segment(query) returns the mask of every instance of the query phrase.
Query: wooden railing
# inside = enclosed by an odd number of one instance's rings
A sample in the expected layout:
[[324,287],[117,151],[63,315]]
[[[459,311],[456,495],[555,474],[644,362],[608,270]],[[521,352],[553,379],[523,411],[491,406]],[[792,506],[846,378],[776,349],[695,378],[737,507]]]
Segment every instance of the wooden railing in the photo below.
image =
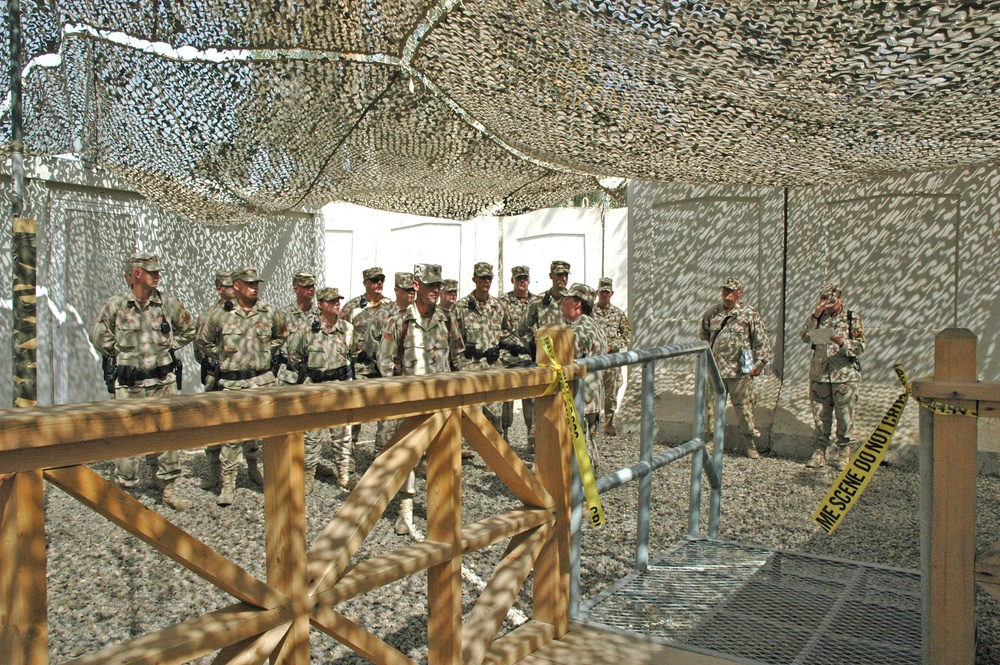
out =
[[[568,631],[570,449],[564,409],[559,394],[545,396],[555,372],[543,367],[372,380],[236,392],[0,411],[0,661],[7,665],[48,663],[44,479],[235,598],[233,605],[76,659],[71,663],[181,663],[218,651],[215,663],[309,663],[310,624],[379,664],[413,663],[411,659],[336,610],[338,604],[405,577],[428,571],[428,663],[511,663]],[[266,582],[259,579],[88,468],[87,463],[263,437]],[[307,550],[303,461],[303,431],[394,418],[405,418],[390,447],[376,459],[315,542]],[[418,461],[427,453],[427,540],[352,564],[352,558]],[[462,526],[461,440],[463,436],[522,504],[516,509]],[[533,474],[483,416],[477,405],[536,397],[536,454]],[[470,614],[462,621],[461,556],[508,539],[504,555]],[[534,570],[532,619],[498,639],[499,627],[530,571]],[[572,364],[572,337],[561,325],[544,332],[553,336],[558,359],[570,379],[580,378],[586,370]]]

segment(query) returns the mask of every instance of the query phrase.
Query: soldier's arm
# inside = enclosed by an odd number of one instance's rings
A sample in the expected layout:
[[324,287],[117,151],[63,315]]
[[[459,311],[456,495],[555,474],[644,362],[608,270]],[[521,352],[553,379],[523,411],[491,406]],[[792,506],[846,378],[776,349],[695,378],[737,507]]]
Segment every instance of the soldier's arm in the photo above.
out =
[[851,331],[848,339],[845,339],[844,347],[846,355],[854,357],[860,356],[865,350],[867,346],[865,332],[860,317],[855,313],[852,320],[851,327]]
[[89,334],[90,340],[96,350],[104,356],[108,356],[113,354],[115,341],[114,328],[114,316],[108,304],[105,304],[99,313],[97,318],[92,326]]
[[172,311],[170,315],[172,331],[172,339],[171,346],[173,350],[177,350],[185,346],[193,341],[197,332],[195,322],[192,316],[186,309],[181,301],[177,299],[172,299],[171,302]]
[[633,337],[633,333],[630,321],[623,311],[620,326],[620,333],[623,344],[622,347],[631,348]]
[[400,342],[397,338],[400,333],[399,317],[393,317],[386,325],[379,342],[377,353],[377,366],[381,375],[385,377],[391,377],[394,373],[396,357],[398,352]]
[[195,350],[204,356],[214,360],[218,360],[221,334],[221,327],[219,321],[217,312],[223,310],[213,310],[196,332],[194,342]]
[[286,320],[284,314],[279,310],[274,310],[272,322],[272,336],[270,345],[272,353],[282,347],[289,334]]
[[464,358],[465,346],[464,340],[462,335],[455,323],[455,319],[451,317],[446,317],[446,324],[449,330],[449,364],[451,371],[459,371],[462,367],[462,363]]
[[751,342],[755,357],[757,361],[757,367],[761,369],[773,360],[773,353],[770,340],[759,313],[755,312],[753,318],[753,330],[754,334]]
[[800,330],[799,338],[804,343],[812,344],[812,342],[809,336],[810,332],[818,327],[819,321],[813,314],[810,314],[804,322]]
[[293,370],[298,370],[299,366],[304,356],[306,345],[305,341],[306,335],[305,331],[301,330],[288,336],[286,340],[286,351],[288,359],[288,366]]
[[527,345],[530,340],[534,338],[534,314],[537,308],[533,304],[529,304],[526,308],[517,325],[516,333],[521,339],[523,344]]
[[706,313],[702,318],[699,333],[700,340],[708,341],[711,339],[711,317],[710,313]]

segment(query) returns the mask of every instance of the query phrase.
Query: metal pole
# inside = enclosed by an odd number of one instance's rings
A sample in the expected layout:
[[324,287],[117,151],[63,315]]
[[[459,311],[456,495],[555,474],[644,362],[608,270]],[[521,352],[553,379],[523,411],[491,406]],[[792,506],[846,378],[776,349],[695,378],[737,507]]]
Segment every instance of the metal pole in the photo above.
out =
[[[655,365],[653,361],[648,361],[642,365],[641,394],[640,453],[640,463],[648,463],[652,468],[653,460],[654,417],[653,413],[655,386]],[[643,572],[648,569],[649,555],[649,544],[651,517],[652,472],[639,479],[637,513],[636,571]]]
[[[578,618],[580,605],[581,555],[581,537],[583,504],[585,499],[582,484],[582,480],[575,455],[572,455],[572,462],[570,540],[570,569],[569,614],[570,618]],[[575,381],[574,400],[579,417],[584,419],[583,381]]]
[[[691,487],[689,517],[689,537],[698,537],[700,532],[701,510],[701,493],[703,466],[702,454],[696,451],[691,460]],[[698,356],[696,367],[695,402],[692,440],[703,440],[705,410],[706,388],[706,382],[708,363],[705,352]]]
[[23,218],[24,206],[23,126],[22,113],[22,38],[20,0],[9,0],[8,5],[8,27],[10,36],[11,144],[12,216],[12,293],[13,315],[12,353],[13,385],[13,406],[32,407],[37,403],[36,332],[36,277],[37,269],[35,243],[36,235],[36,224],[34,220]]

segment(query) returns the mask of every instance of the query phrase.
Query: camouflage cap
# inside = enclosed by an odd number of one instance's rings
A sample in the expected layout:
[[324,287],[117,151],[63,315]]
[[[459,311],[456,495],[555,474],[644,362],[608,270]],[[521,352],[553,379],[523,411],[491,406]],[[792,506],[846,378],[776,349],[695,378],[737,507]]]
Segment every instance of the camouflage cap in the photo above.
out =
[[217,287],[222,286],[227,287],[231,287],[233,284],[232,273],[225,271],[220,271],[216,273],[215,280],[215,284]]
[[830,301],[836,300],[837,296],[841,295],[841,290],[838,282],[834,281],[830,281],[823,284],[820,290],[820,298]]
[[722,284],[720,288],[735,291],[742,291],[743,287],[742,283],[738,278],[734,277],[727,277]]
[[477,262],[474,266],[473,277],[494,277],[493,267],[490,263],[484,262]]
[[319,290],[316,294],[316,299],[318,302],[323,301],[329,301],[342,300],[343,298],[338,289],[333,287],[326,287]]
[[565,296],[572,296],[591,306],[593,305],[595,297],[595,291],[587,285],[582,283],[575,283],[567,289],[563,290],[562,295]]
[[128,263],[128,268],[138,267],[149,272],[161,272],[162,269],[158,261],[157,255],[144,252],[137,252],[130,256]]
[[530,277],[529,268],[526,266],[516,266],[512,268],[511,273],[512,278],[525,277]]
[[380,267],[372,267],[367,269],[363,270],[363,279],[367,280],[371,280],[377,277],[385,278],[385,274]]
[[315,274],[303,271],[300,271],[295,274],[292,281],[294,285],[305,287],[311,286],[315,286],[316,282]]
[[453,279],[446,279],[442,281],[441,290],[448,292],[455,292],[459,290],[458,281]]
[[613,292],[612,279],[607,277],[603,277],[599,279],[598,292],[605,291]]
[[244,267],[233,272],[232,277],[233,281],[241,281],[245,283],[256,283],[265,281],[257,273],[256,269],[248,267]]
[[440,284],[442,281],[441,274],[442,270],[440,265],[436,264],[415,264],[413,271],[413,277],[423,284],[429,285]]
[[413,273],[407,272],[397,272],[394,276],[394,284],[396,288],[407,290],[412,290],[414,287],[413,283],[414,279]]
[[560,274],[564,273],[568,274],[570,271],[570,264],[564,261],[555,260],[551,262],[550,269],[550,273],[556,274]]

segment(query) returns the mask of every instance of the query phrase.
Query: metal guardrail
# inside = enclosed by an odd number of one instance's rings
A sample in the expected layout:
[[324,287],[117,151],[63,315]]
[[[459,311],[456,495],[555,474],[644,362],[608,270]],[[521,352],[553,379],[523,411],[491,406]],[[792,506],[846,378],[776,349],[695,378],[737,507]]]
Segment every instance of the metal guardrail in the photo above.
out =
[[[634,481],[639,483],[637,510],[636,572],[648,569],[651,501],[652,497],[652,474],[656,469],[691,455],[692,461],[688,537],[699,537],[701,528],[702,473],[707,476],[711,488],[708,537],[713,540],[718,538],[723,460],[726,395],[725,387],[711,351],[705,342],[663,346],[575,360],[590,372],[642,363],[640,446],[640,460],[636,465],[620,469],[597,480],[598,493],[603,493]],[[659,455],[653,456],[654,430],[653,410],[655,361],[697,354],[694,421],[691,439]],[[577,617],[580,608],[581,533],[584,496],[579,471],[574,458],[572,496],[570,562],[570,618]],[[711,456],[705,448],[703,437],[705,419],[707,381],[711,381],[716,394],[713,436],[715,443]],[[581,415],[584,407],[582,381],[577,384],[575,399],[578,411]]]

